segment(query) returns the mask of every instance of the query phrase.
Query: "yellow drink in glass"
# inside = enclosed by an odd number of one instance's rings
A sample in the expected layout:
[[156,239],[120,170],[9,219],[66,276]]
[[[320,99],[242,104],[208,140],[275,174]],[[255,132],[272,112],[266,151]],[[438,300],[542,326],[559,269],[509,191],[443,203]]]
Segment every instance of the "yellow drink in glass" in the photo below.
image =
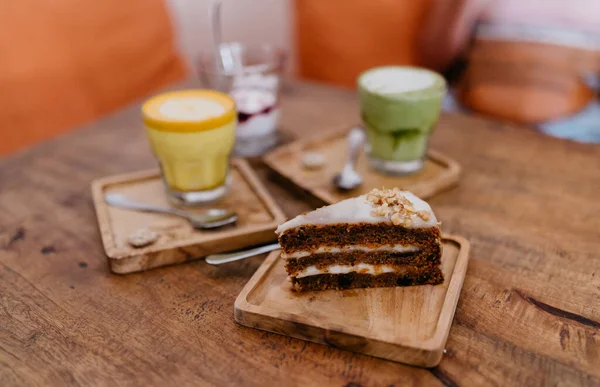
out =
[[183,90],[158,95],[146,101],[142,107],[143,118],[152,149],[159,162],[169,198],[177,204],[190,205],[199,204],[215,200],[223,196],[226,192],[229,169],[229,160],[235,141],[236,113],[234,99],[223,93],[210,90]]

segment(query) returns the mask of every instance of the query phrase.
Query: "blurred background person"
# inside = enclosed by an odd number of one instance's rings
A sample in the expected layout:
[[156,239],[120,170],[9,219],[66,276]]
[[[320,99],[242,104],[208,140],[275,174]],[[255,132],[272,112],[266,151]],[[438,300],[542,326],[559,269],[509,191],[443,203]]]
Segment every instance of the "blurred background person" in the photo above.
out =
[[[600,69],[600,0],[563,0],[455,0],[343,1],[295,0],[298,64],[299,76],[353,87],[359,73],[371,67],[389,64],[414,65],[429,67],[442,72],[456,85],[456,95],[460,104],[472,111],[496,118],[534,125],[551,134],[583,141],[600,141],[600,111],[594,89]],[[445,103],[448,110],[457,106],[450,97]]]
[[465,57],[466,68],[457,84],[457,95],[460,102],[475,112],[507,120],[536,125],[549,134],[586,141],[600,142],[600,109],[595,93],[600,72],[600,0],[505,0],[501,1],[483,0],[439,0],[429,11],[420,39],[423,64],[444,71]]

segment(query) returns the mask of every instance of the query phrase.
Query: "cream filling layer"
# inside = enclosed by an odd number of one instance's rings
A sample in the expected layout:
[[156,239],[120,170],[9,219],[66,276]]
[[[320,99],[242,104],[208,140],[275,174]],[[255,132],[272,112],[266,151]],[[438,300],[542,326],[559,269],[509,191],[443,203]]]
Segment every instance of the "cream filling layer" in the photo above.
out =
[[354,265],[331,265],[325,268],[320,269],[313,265],[306,268],[298,272],[294,277],[299,278],[324,274],[344,274],[354,272],[365,274],[377,275],[385,273],[392,273],[390,272],[402,273],[406,271],[406,269],[400,267],[382,264],[378,265],[361,263]]
[[342,247],[331,247],[323,246],[311,251],[300,251],[289,254],[282,253],[281,258],[301,258],[315,254],[326,253],[342,253],[354,251],[376,252],[381,251],[388,251],[401,253],[404,252],[415,252],[420,250],[419,247],[412,245],[386,245],[373,248],[362,245],[349,245]]

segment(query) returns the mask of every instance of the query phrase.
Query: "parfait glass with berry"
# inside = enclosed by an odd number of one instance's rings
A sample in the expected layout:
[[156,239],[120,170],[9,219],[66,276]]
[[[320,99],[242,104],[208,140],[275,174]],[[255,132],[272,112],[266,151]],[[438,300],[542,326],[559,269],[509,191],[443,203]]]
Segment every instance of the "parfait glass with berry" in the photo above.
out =
[[238,156],[249,157],[262,155],[277,143],[277,130],[280,114],[279,95],[286,55],[284,51],[269,45],[262,45],[254,47],[249,47],[239,43],[227,43],[221,45],[220,58],[215,58],[215,54],[205,54],[200,56],[198,63],[198,75],[204,87],[221,91],[228,93],[235,100],[238,117],[234,154]]

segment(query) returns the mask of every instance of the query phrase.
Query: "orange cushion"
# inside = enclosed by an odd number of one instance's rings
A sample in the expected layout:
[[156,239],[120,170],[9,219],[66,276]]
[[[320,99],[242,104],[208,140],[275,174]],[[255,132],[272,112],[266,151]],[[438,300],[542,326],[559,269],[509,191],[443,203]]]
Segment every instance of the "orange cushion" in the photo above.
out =
[[417,39],[419,30],[422,26],[430,0],[295,0],[296,33],[298,52],[298,71],[302,77],[355,87],[356,77],[363,71],[374,66],[393,64],[417,64]]
[[35,143],[78,126],[145,95],[166,84],[182,78],[185,70],[175,48],[169,18],[162,0],[113,0],[91,1],[69,0],[20,0],[1,2],[0,7],[0,23],[3,32],[0,36],[0,125],[2,136],[0,143],[0,154],[10,152],[26,145]]

